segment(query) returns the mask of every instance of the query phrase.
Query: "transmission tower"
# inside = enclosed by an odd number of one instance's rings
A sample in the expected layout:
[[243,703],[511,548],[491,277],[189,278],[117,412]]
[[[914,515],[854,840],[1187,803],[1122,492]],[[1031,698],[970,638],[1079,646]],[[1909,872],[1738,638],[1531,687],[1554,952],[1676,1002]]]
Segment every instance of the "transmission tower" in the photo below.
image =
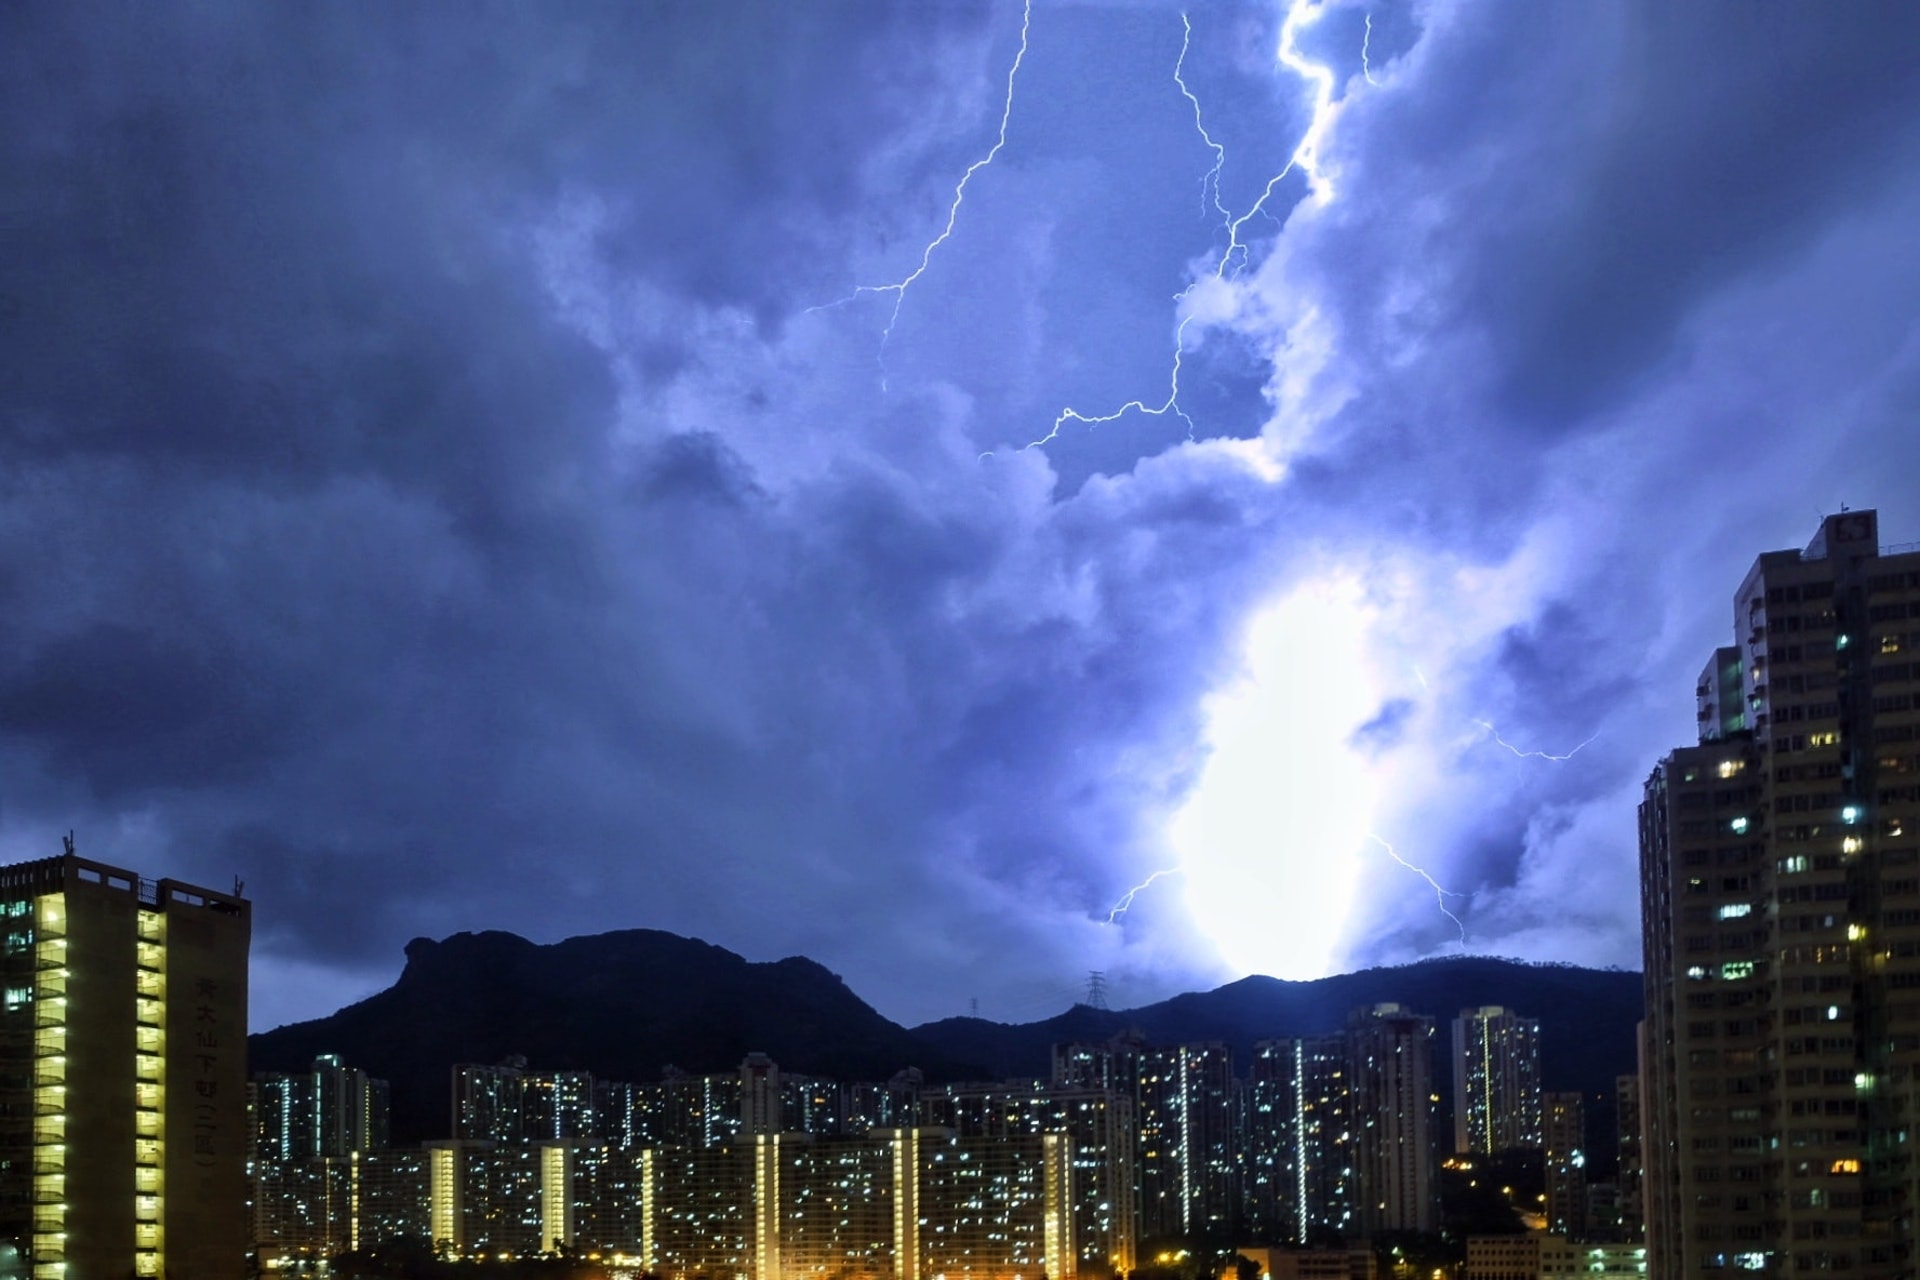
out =
[[1106,979],[1103,971],[1089,971],[1085,1003],[1092,1008],[1104,1011],[1108,1009]]

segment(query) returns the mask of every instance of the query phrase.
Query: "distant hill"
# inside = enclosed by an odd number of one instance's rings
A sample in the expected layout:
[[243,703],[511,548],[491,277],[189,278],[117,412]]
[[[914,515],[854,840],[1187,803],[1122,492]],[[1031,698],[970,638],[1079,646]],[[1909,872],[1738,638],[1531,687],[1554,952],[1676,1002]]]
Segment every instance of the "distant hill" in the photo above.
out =
[[505,932],[461,933],[438,942],[422,938],[407,944],[405,969],[393,987],[326,1017],[249,1037],[252,1071],[300,1071],[320,1053],[340,1053],[349,1064],[391,1081],[395,1141],[448,1136],[451,1065],[465,1062],[492,1063],[517,1052],[536,1070],[580,1069],[614,1080],[656,1080],[668,1064],[696,1073],[732,1070],[751,1050],[767,1051],[786,1070],[845,1079],[884,1079],[907,1065],[918,1065],[936,1080],[980,1074],[978,1066],[956,1060],[877,1013],[827,969],[804,957],[755,964],[717,946],[659,931],[633,929],[539,945]]
[[694,1072],[731,1071],[749,1051],[766,1051],[786,1070],[847,1080],[883,1080],[905,1066],[919,1066],[931,1081],[1047,1076],[1054,1042],[1104,1039],[1133,1026],[1157,1044],[1219,1040],[1231,1045],[1242,1070],[1255,1040],[1336,1030],[1355,1007],[1394,1000],[1437,1020],[1435,1067],[1444,1118],[1451,1097],[1450,1019],[1463,1008],[1497,1003],[1542,1020],[1544,1085],[1587,1094],[1590,1132],[1602,1167],[1611,1158],[1613,1077],[1635,1070],[1634,1027],[1642,1012],[1639,974],[1478,958],[1443,959],[1298,983],[1257,977],[1131,1010],[1104,1012],[1081,1004],[1049,1020],[1013,1026],[957,1017],[908,1030],[882,1017],[825,968],[803,957],[756,964],[712,944],[651,930],[630,930],[540,945],[501,931],[410,942],[405,969],[393,987],[329,1016],[250,1037],[251,1070],[302,1070],[317,1054],[332,1053],[392,1083],[394,1138],[404,1142],[447,1135],[450,1066],[524,1054],[534,1069],[581,1069],[615,1080],[652,1080],[669,1064]]

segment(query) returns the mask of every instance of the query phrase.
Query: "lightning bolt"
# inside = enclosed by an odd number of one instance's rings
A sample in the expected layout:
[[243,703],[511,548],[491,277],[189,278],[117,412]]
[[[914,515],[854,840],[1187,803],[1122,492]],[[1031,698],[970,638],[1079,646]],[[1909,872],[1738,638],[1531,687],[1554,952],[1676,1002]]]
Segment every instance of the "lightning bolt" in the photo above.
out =
[[1393,860],[1421,877],[1435,890],[1438,908],[1457,928],[1460,940],[1463,944],[1468,940],[1464,922],[1448,908],[1445,900],[1449,897],[1465,897],[1466,895],[1444,889],[1430,873],[1401,856],[1391,843],[1382,837],[1370,831],[1365,836],[1382,847]]
[[1183,868],[1176,866],[1154,871],[1143,881],[1129,890],[1110,910],[1107,923],[1115,923],[1118,917],[1129,910],[1138,894],[1161,878],[1179,873]]
[[[889,284],[856,286],[852,293],[834,302],[806,308],[809,313],[843,305],[869,294],[893,294],[893,304],[881,337],[881,355],[884,362],[885,348],[898,321],[907,292],[927,271],[936,251],[953,236],[968,187],[977,173],[991,165],[1005,146],[1014,103],[1016,79],[1029,47],[1032,0],[1024,0],[1019,46],[1008,72],[1002,112],[995,141],[986,154],[967,167],[955,187],[945,223],[939,233],[924,247],[918,264],[901,280]],[[883,362],[883,390],[885,386]]]
[[1283,22],[1277,60],[1311,86],[1312,107],[1307,128],[1284,168],[1269,180],[1259,197],[1246,212],[1228,224],[1228,244],[1214,270],[1214,279],[1222,279],[1237,251],[1244,259],[1250,252],[1240,239],[1240,232],[1253,217],[1266,214],[1266,203],[1280,183],[1297,168],[1306,176],[1310,194],[1322,205],[1333,200],[1334,190],[1317,165],[1320,141],[1331,122],[1335,77],[1331,68],[1307,59],[1298,48],[1299,33],[1317,21],[1325,11],[1321,0],[1294,0]]
[[1478,718],[1474,723],[1486,730],[1496,744],[1504,748],[1518,758],[1526,759],[1533,758],[1555,762],[1564,762],[1571,759],[1597,738],[1598,734],[1592,735],[1564,754],[1557,754],[1536,750],[1523,750],[1506,741],[1491,722]]
[[1371,21],[1371,12],[1365,14],[1365,27],[1361,52],[1362,65],[1364,78],[1369,85],[1377,86],[1379,82],[1374,77],[1370,69],[1369,52],[1372,26]]
[[1201,181],[1202,209],[1203,216],[1209,204],[1224,220],[1232,217],[1219,199],[1219,177],[1226,160],[1225,147],[1211,136],[1204,123],[1201,102],[1186,83],[1183,77],[1184,62],[1189,50],[1191,38],[1191,24],[1186,14],[1182,12],[1183,37],[1181,50],[1174,69],[1174,79],[1182,94],[1192,106],[1196,130],[1205,144],[1215,154],[1215,163]]
[[[1318,151],[1322,137],[1331,122],[1335,76],[1331,68],[1307,59],[1298,48],[1299,33],[1317,21],[1324,11],[1324,0],[1294,0],[1283,21],[1276,59],[1311,86],[1309,125],[1284,168],[1269,179],[1258,198],[1246,211],[1235,218],[1220,200],[1219,177],[1226,160],[1225,149],[1205,127],[1201,103],[1183,78],[1184,61],[1190,47],[1191,25],[1188,16],[1182,12],[1183,40],[1172,78],[1193,109],[1196,130],[1216,160],[1201,182],[1203,212],[1209,203],[1219,214],[1226,230],[1226,241],[1209,276],[1212,281],[1225,281],[1236,260],[1245,262],[1251,254],[1241,232],[1255,216],[1267,215],[1267,203],[1283,180],[1297,169],[1306,176],[1310,195],[1323,205],[1335,192],[1318,167]],[[1105,414],[1086,414],[1070,406],[1063,408],[1046,434],[1024,446],[1030,450],[1054,441],[1067,424],[1076,423],[1091,428],[1118,420],[1132,412],[1151,417],[1176,416],[1186,424],[1188,440],[1194,439],[1195,424],[1178,402],[1186,333],[1196,316],[1190,312],[1182,318],[1175,331],[1167,397],[1157,405],[1136,398]],[[1195,280],[1174,297],[1177,304],[1185,304],[1204,280]]]
[[1331,67],[1310,61],[1299,52],[1297,41],[1300,31],[1316,22],[1324,12],[1324,5],[1314,0],[1294,0],[1283,24],[1278,55],[1280,62],[1312,86],[1312,109],[1308,129],[1290,158],[1288,169],[1298,167],[1308,176],[1310,191],[1324,203],[1335,194],[1318,169],[1318,149],[1324,133],[1331,123],[1335,76]]

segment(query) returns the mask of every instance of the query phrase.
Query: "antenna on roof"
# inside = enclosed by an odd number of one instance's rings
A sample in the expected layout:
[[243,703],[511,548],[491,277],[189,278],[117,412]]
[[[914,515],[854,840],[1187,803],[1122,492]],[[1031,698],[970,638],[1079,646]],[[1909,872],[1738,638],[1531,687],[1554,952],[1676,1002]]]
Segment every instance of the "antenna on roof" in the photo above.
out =
[[66,835],[62,837],[65,856],[76,856],[76,847],[74,833],[71,829]]

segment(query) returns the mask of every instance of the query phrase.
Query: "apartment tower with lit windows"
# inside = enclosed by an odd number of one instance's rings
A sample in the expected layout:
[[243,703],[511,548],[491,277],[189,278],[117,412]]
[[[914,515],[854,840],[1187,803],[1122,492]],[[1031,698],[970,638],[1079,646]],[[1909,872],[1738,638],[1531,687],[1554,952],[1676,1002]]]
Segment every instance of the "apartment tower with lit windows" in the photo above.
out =
[[1647,780],[1639,816],[1647,1014],[1643,1055],[1644,1190],[1651,1275],[1664,1278],[1842,1273],[1868,1280],[1918,1275],[1914,1142],[1920,1115],[1920,719],[1920,547],[1881,548],[1873,510],[1827,516],[1808,548],[1762,553],[1734,596],[1735,644],[1717,650],[1697,684],[1699,741],[1665,757]]
[[1540,1021],[1496,1005],[1463,1010],[1452,1022],[1454,1126],[1453,1151],[1484,1154],[1542,1145],[1542,1097],[1539,1061]]
[[0,1240],[18,1249],[24,1276],[70,1280],[121,1280],[129,1276],[191,1276],[198,1280],[237,1280],[246,1270],[246,1018],[249,906],[243,898],[166,880],[154,881],[74,855],[70,841],[66,855],[0,868]]

